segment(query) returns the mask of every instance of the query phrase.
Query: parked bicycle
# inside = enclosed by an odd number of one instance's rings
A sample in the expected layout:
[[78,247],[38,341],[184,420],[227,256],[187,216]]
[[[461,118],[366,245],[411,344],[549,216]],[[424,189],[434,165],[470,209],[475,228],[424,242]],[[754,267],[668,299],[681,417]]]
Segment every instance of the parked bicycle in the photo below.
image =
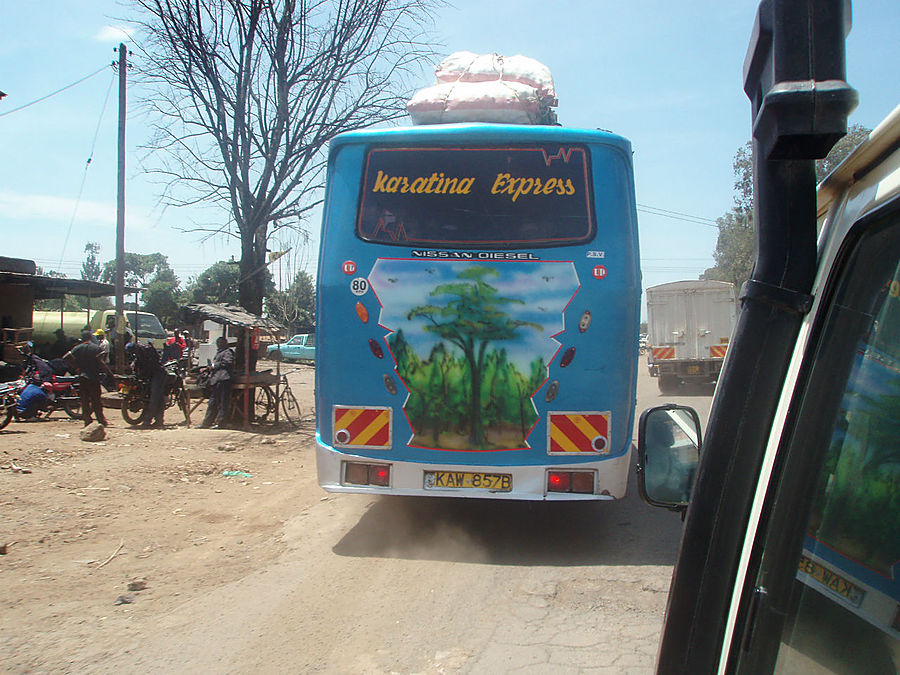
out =
[[[298,427],[301,423],[302,409],[288,382],[287,373],[282,373],[277,388],[268,384],[253,387],[252,414],[252,421],[258,423],[275,422],[277,408],[279,422],[283,421],[294,427]],[[235,389],[232,393],[232,404],[231,419],[236,420],[242,419],[244,402],[244,389]]]

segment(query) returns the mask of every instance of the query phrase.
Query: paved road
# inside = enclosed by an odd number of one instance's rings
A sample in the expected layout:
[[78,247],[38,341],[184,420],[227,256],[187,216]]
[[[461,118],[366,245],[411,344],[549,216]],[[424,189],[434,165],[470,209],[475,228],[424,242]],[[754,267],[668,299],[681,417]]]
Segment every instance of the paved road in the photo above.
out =
[[[682,529],[679,515],[644,505],[637,496],[632,473],[627,497],[615,503],[542,504],[467,500],[381,498],[358,495],[329,495],[287,522],[284,537],[289,552],[278,560],[260,561],[258,572],[186,604],[162,619],[153,636],[103,665],[102,672],[139,671],[386,673],[610,673],[650,673],[653,669],[670,576]],[[639,379],[638,410],[670,400],[693,404],[705,421],[712,391],[662,398],[643,367]]]

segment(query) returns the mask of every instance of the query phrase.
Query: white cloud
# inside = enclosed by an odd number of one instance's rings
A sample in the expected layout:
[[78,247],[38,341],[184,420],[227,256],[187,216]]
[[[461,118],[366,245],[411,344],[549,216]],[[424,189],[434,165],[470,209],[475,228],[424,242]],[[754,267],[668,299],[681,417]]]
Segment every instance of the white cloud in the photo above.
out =
[[130,40],[135,32],[133,29],[114,26],[105,26],[100,29],[94,38],[96,41],[103,42],[118,42]]
[[[70,223],[75,212],[75,223],[82,225],[97,226],[115,226],[117,217],[116,204],[112,202],[104,202],[85,200],[76,203],[75,199],[57,196],[15,193],[0,190],[0,210],[4,220],[15,221],[36,222],[40,225],[54,223]],[[147,219],[140,213],[128,213],[127,218],[128,226],[142,228],[148,225]]]

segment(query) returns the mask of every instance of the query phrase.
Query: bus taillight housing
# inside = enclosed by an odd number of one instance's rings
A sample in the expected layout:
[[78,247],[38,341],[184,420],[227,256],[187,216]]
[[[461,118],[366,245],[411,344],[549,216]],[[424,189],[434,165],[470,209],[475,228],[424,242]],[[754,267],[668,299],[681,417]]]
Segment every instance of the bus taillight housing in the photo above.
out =
[[594,494],[595,472],[591,471],[563,471],[553,470],[548,472],[547,477],[547,492],[560,493],[567,493],[590,494]]
[[391,469],[390,465],[384,464],[372,464],[357,462],[344,462],[344,483],[355,485],[370,485],[380,487],[390,487]]

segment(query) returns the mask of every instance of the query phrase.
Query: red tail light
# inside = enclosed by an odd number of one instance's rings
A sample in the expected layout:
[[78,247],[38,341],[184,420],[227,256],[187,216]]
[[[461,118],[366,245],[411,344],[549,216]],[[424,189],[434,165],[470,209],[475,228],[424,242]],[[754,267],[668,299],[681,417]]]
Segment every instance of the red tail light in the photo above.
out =
[[571,489],[571,472],[550,472],[548,475],[548,491],[553,492],[569,492]]
[[355,485],[371,485],[385,487],[390,487],[390,465],[378,464],[371,464],[355,462],[344,462],[344,483]]
[[547,484],[547,492],[559,492],[585,494],[594,494],[594,471],[552,471],[548,473]]
[[369,483],[373,485],[388,487],[390,484],[390,467],[386,465],[369,465]]

